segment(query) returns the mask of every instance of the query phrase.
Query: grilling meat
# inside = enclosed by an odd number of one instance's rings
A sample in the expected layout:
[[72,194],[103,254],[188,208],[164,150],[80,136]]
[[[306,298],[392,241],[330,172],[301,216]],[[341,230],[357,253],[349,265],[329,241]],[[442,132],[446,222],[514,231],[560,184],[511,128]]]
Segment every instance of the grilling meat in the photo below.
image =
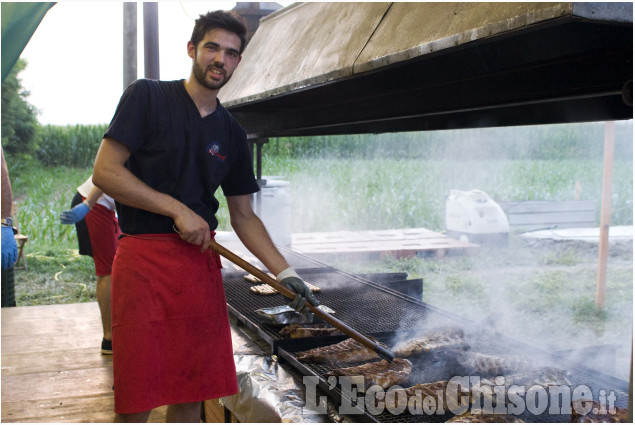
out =
[[304,282],[309,289],[314,293],[318,293],[321,292],[321,288],[314,285],[308,282],[304,281]]
[[[530,370],[526,372],[520,372],[508,375],[504,375],[505,380],[504,385],[507,387],[514,385],[523,386],[527,388],[536,385],[545,387],[552,386],[571,385],[571,381],[569,379],[570,374],[568,371],[551,367],[544,367]],[[494,379],[481,379],[481,385],[486,385],[493,386],[497,385]]]
[[329,376],[364,376],[364,391],[373,385],[378,385],[385,389],[387,389],[394,385],[397,385],[407,380],[412,370],[412,363],[406,359],[395,358],[392,362],[381,360],[376,362],[368,363],[358,366],[336,369],[330,372]]
[[469,390],[459,393],[459,387],[453,388],[448,391],[448,381],[438,381],[432,383],[420,384],[404,389],[399,389],[394,391],[394,397],[388,392],[385,399],[386,407],[390,409],[400,408],[403,401],[407,401],[407,407],[411,413],[418,414],[422,410],[423,402],[427,397],[432,397],[437,403],[440,397],[443,405],[435,407],[447,411],[461,404],[458,398],[464,395],[468,396],[468,401],[470,397]]
[[254,284],[259,284],[263,282],[255,276],[251,274],[248,274],[243,277],[247,282]]
[[326,346],[320,347],[297,353],[296,356],[298,360],[306,362],[319,363],[334,364],[361,362],[375,360],[379,358],[377,353],[351,338],[348,338],[338,343]]
[[[628,409],[613,407],[613,413],[610,412],[607,405],[602,406],[598,401],[594,401],[582,399],[577,399],[572,402],[572,413],[570,422],[575,423],[624,423],[628,421]],[[592,409],[586,414],[577,413],[576,409],[581,412],[587,411],[590,407]],[[592,402],[592,406],[588,405]],[[599,413],[603,411],[605,413]]]
[[[261,283],[258,285],[250,287],[250,291],[258,295],[270,295],[278,293],[278,290],[267,284],[261,282],[263,281],[250,274],[245,276],[244,275],[244,279],[250,282],[255,283]],[[322,289],[307,282],[304,282],[310,290],[314,293],[319,293]],[[269,273],[270,276],[275,279],[273,275]]]
[[[503,376],[504,381],[500,378],[488,378],[480,380],[480,386],[483,390],[480,393],[488,403],[493,403],[497,402],[499,395],[494,391],[495,387],[504,386],[505,404],[508,404],[513,395],[523,396],[525,390],[534,386],[539,386],[544,388],[548,391],[549,386],[569,386],[572,382],[568,379],[569,372],[551,367],[544,367],[531,370],[527,372],[522,372]],[[472,395],[476,397],[476,391]]]
[[[248,274],[244,276],[243,275],[243,279],[253,284],[262,284],[263,282],[262,280],[252,274]],[[267,275],[275,280],[275,276],[271,273],[267,273]]]
[[449,423],[524,423],[523,420],[513,415],[505,414],[485,414],[479,409],[472,409],[464,414],[455,416],[446,422]]
[[320,324],[291,324],[293,325],[288,325],[281,329],[279,333],[284,336],[287,336],[292,339],[298,338],[315,337],[320,336],[337,335],[342,333],[338,330],[328,325]]
[[393,348],[393,352],[397,357],[408,358],[417,356],[439,349],[456,349],[465,348],[467,344],[464,339],[464,334],[463,330],[457,327],[445,327],[419,337],[412,338],[408,340],[397,343]]
[[502,356],[471,352],[462,352],[456,358],[457,362],[464,368],[467,373],[484,377],[503,375],[517,372],[528,369],[531,365],[530,359],[522,356]]
[[269,285],[265,283],[262,284],[250,287],[250,291],[258,295],[272,295],[278,293],[278,291]]

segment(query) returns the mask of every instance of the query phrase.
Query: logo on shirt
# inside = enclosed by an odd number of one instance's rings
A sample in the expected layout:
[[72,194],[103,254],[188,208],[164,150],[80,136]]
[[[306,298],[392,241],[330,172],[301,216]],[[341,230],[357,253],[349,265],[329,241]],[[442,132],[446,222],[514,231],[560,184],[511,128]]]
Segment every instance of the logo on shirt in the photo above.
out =
[[220,146],[218,143],[214,142],[215,143],[210,144],[207,149],[207,152],[215,158],[222,162],[225,162],[226,158],[226,156],[221,154],[219,151],[220,151]]

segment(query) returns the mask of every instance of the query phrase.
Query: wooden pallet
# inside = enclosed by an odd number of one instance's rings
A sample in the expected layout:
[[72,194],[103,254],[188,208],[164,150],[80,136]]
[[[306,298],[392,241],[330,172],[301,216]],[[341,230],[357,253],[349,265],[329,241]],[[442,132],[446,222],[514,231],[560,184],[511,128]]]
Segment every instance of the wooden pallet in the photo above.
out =
[[387,257],[404,258],[418,256],[433,256],[440,259],[448,255],[471,255],[478,249],[478,245],[463,242],[424,228],[412,228],[369,231],[349,231],[293,234],[291,249],[299,253],[318,258],[327,258],[337,255],[352,255],[359,259],[379,259]]

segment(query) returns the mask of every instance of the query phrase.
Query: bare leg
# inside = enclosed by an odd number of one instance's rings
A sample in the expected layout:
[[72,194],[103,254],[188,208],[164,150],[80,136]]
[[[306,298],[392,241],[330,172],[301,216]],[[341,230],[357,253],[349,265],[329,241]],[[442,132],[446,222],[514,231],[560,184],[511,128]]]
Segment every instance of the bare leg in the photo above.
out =
[[191,403],[186,403],[169,405],[167,409],[166,422],[173,423],[196,423],[200,422],[201,414],[201,402],[195,402]]
[[115,414],[114,423],[143,423],[147,422],[147,420],[151,411],[144,412],[125,414]]
[[96,293],[97,299],[101,314],[104,338],[108,340],[112,340],[112,336],[111,331],[112,331],[110,294],[111,288],[111,275],[105,276],[97,276]]

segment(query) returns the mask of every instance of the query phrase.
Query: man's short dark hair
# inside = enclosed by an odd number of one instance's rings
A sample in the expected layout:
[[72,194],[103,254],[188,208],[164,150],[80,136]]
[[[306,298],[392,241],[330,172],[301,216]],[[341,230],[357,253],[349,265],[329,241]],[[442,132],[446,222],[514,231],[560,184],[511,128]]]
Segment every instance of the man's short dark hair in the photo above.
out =
[[217,10],[206,14],[201,14],[195,22],[195,24],[190,41],[197,47],[199,42],[204,38],[206,33],[210,30],[219,28],[236,34],[241,39],[241,46],[240,51],[241,55],[244,50],[246,42],[246,34],[247,30],[243,18],[236,14],[230,11]]

